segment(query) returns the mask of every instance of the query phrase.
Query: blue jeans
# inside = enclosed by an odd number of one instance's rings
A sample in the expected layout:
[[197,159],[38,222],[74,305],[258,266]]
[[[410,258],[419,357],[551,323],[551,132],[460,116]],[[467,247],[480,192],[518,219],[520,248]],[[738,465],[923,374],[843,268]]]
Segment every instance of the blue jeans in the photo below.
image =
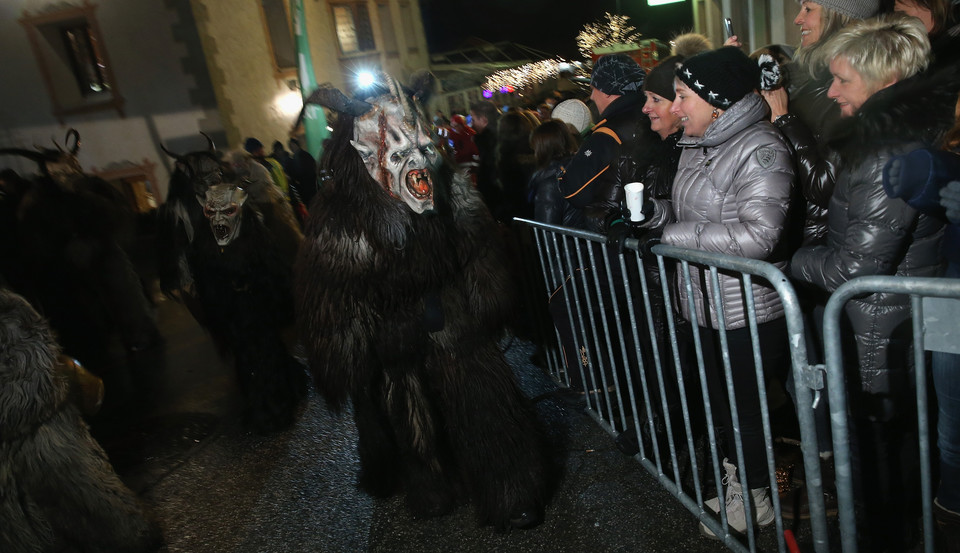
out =
[[933,382],[938,401],[938,422],[937,427],[941,477],[937,495],[938,502],[950,511],[960,511],[960,354],[933,352],[932,364]]

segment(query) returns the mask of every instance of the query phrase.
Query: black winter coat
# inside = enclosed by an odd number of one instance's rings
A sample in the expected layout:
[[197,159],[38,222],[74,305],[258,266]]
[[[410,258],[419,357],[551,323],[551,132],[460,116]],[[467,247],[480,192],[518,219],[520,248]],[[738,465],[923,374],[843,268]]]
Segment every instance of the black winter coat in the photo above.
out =
[[[870,97],[856,115],[845,120],[827,146],[838,153],[840,163],[833,195],[829,203],[827,240],[825,245],[800,248],[793,257],[791,271],[794,278],[830,292],[854,277],[871,275],[935,276],[941,263],[939,248],[943,232],[942,222],[920,213],[902,200],[888,197],[882,187],[882,168],[894,156],[937,143],[953,121],[956,72],[935,77],[919,76],[896,84]],[[873,294],[848,302],[846,309],[858,344],[860,387],[867,393],[888,394],[905,387],[909,362],[904,345],[909,341],[909,297],[901,295]]]
[[585,225],[582,212],[573,208],[563,197],[559,185],[559,177],[563,170],[563,166],[568,163],[572,156],[567,156],[552,161],[545,167],[536,171],[532,177],[528,188],[533,192],[534,217],[536,221],[548,224],[577,228],[581,228]]
[[583,211],[586,226],[580,228],[594,232],[605,232],[610,215],[619,217],[624,196],[623,185],[641,177],[653,158],[651,145],[661,140],[650,128],[649,118],[641,111],[645,98],[642,94],[626,94],[615,100],[603,111],[601,121],[596,124],[560,177],[560,187],[565,199],[575,208]]
[[834,188],[836,167],[835,162],[823,145],[823,141],[831,126],[840,120],[840,113],[836,103],[826,96],[832,77],[828,72],[814,77],[795,64],[787,64],[790,84],[789,97],[790,103],[788,116],[777,118],[776,125],[784,135],[794,151],[798,187],[805,201],[803,232],[803,245],[821,244],[825,239],[827,228],[827,208]]

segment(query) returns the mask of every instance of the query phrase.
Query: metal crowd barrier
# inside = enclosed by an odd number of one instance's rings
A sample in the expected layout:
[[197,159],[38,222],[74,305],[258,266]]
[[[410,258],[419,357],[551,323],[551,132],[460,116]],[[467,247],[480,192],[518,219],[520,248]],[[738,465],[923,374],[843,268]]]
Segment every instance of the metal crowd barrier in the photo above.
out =
[[[627,240],[622,254],[606,244],[606,236],[517,218],[518,228],[527,227],[533,236],[526,239],[535,250],[542,271],[540,292],[557,315],[571,322],[570,336],[565,341],[558,327],[552,327],[546,358],[549,372],[562,386],[582,382],[587,413],[614,437],[633,431],[639,451],[634,458],[732,551],[757,551],[759,538],[764,549],[788,550],[780,506],[765,374],[761,361],[752,284],[761,280],[777,291],[785,311],[787,335],[783,348],[789,348],[797,403],[805,407],[797,410],[810,505],[809,541],[816,552],[829,552],[827,524],[821,486],[820,467],[812,407],[822,386],[822,367],[808,365],[802,315],[796,294],[788,279],[773,265],[761,261],[661,245],[653,246],[654,258],[642,259],[636,240]],[[740,279],[753,349],[766,453],[766,467],[775,514],[775,538],[748,523],[745,535],[738,535],[729,527],[723,500],[722,469],[714,426],[714,408],[708,388],[700,332],[691,288],[694,277],[712,283],[711,307],[721,314],[718,332],[738,460],[744,457],[723,316],[724,308],[720,291],[720,275]],[[701,470],[712,471],[714,496],[721,498],[719,516],[706,506]],[[686,288],[691,322],[679,317],[677,284]],[[692,358],[678,341],[678,335],[696,351]],[[560,344],[575,352],[567,365]],[[745,509],[750,513],[752,497],[744,492]],[[738,476],[746,491],[745,471],[738,470]],[[657,276],[660,283],[650,282],[650,276]],[[664,300],[658,305],[657,292]]]
[[[930,301],[935,298],[949,298],[960,301],[960,281],[955,279],[882,276],[858,277],[843,284],[830,296],[824,315],[825,357],[837,480],[837,491],[842,549],[844,553],[856,553],[858,546],[857,506],[854,493],[854,472],[851,457],[851,433],[846,376],[850,371],[849,363],[845,374],[842,343],[841,322],[846,303],[867,294],[884,293],[910,296],[912,331],[912,354],[916,404],[917,436],[916,445],[919,451],[923,544],[925,553],[934,553],[934,537],[932,507],[932,470],[930,441],[926,351],[944,351],[948,353],[960,353],[960,324],[957,317],[956,302]],[[947,316],[927,317],[933,310],[941,311],[953,304],[953,313]]]

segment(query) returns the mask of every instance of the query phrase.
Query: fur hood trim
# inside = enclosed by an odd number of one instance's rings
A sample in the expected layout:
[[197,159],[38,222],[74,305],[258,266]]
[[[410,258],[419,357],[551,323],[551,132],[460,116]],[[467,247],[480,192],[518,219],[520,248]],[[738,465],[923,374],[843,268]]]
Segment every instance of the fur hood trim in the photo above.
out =
[[836,127],[829,140],[830,148],[839,151],[845,163],[855,163],[887,144],[902,144],[906,142],[919,142],[929,146],[936,146],[954,122],[954,112],[960,87],[960,66],[951,66],[932,73],[926,72],[897,83],[876,93],[868,99],[854,116],[843,120]]

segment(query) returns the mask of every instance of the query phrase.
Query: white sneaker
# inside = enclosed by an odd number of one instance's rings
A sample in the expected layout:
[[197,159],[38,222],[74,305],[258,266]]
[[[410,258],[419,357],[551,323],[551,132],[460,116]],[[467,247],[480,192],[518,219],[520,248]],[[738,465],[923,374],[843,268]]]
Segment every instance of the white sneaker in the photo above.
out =
[[[723,464],[726,474],[721,483],[726,487],[725,494],[725,507],[728,525],[733,532],[741,534],[746,533],[746,520],[742,488],[736,476],[737,467],[733,465],[725,457]],[[774,522],[775,514],[769,495],[766,488],[756,488],[750,490],[751,498],[751,507],[756,514],[755,521],[761,527],[769,525]],[[719,497],[705,501],[705,506],[719,515]],[[706,525],[701,522],[699,526],[701,534],[710,538],[718,537]]]

